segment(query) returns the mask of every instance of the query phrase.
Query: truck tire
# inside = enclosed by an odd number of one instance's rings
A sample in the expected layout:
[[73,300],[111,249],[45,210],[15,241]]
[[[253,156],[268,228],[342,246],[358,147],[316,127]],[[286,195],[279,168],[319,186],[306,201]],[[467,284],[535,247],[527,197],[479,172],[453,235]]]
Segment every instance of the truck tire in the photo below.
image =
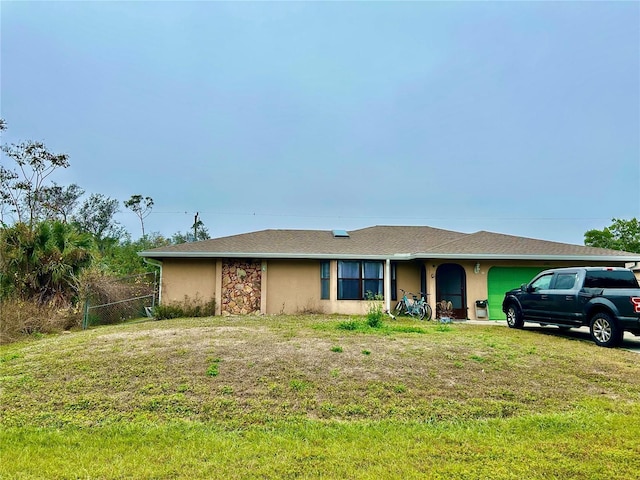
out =
[[617,346],[622,342],[623,332],[612,318],[606,313],[600,312],[602,313],[596,313],[592,318],[590,324],[590,334],[595,343],[599,346],[611,348]]
[[507,324],[511,328],[521,329],[524,324],[522,313],[518,307],[518,306],[512,303],[508,307],[506,313]]

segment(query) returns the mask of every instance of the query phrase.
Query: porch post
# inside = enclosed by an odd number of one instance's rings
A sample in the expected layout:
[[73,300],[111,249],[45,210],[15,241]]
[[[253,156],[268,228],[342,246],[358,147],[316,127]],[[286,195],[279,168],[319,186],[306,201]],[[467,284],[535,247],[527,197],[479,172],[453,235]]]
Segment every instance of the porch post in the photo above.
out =
[[221,259],[216,259],[215,266],[216,275],[215,282],[215,300],[216,298],[215,307],[215,315],[219,317],[222,313],[222,304],[223,294],[222,287],[223,267],[223,263]]
[[390,259],[388,258],[385,262],[384,287],[384,294],[385,308],[388,313],[391,313],[391,272]]

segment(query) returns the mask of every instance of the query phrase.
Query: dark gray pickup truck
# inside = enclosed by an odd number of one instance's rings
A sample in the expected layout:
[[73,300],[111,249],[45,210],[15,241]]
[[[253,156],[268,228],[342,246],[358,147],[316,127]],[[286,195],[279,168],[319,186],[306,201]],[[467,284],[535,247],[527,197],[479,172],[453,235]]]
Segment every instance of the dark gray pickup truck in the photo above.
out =
[[524,284],[519,288],[506,292],[502,307],[507,317],[507,322],[510,328],[522,328],[525,322],[534,322],[546,325],[555,325],[563,329],[589,325],[591,336],[598,346],[613,347],[621,343],[624,330],[640,336],[640,288],[637,280],[632,271],[619,267],[577,267],[546,270],[537,275],[530,283]]

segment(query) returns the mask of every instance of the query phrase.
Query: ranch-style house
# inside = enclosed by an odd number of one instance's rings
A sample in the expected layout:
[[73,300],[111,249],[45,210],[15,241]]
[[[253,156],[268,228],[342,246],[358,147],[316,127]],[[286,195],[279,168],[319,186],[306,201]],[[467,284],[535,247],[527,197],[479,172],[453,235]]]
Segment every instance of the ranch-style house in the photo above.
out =
[[415,293],[426,292],[434,312],[437,302],[448,300],[453,304],[453,317],[457,319],[504,319],[501,305],[505,291],[519,286],[544,269],[566,266],[621,266],[640,271],[640,254],[561,243],[481,231],[470,234],[422,226],[374,226],[353,231],[293,230],[267,230],[157,248],[139,253],[148,262],[160,267],[160,304],[179,303],[186,299],[205,302],[215,298],[217,315],[321,313],[361,314],[366,312],[371,294],[383,298],[384,309],[393,309],[403,290]]

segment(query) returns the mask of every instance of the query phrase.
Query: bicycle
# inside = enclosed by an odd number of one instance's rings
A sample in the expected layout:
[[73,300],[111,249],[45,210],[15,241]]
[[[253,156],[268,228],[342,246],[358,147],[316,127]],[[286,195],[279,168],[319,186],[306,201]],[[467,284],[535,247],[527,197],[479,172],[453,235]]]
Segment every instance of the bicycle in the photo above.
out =
[[[430,305],[426,302],[424,293],[420,291],[421,298],[419,299],[413,294],[402,289],[399,289],[402,291],[403,295],[402,299],[398,302],[395,308],[395,311],[397,315],[407,314],[413,317],[416,316],[422,321],[425,317],[430,320],[432,316],[432,310]],[[413,297],[412,299],[408,299],[407,293]]]
[[426,293],[420,292],[421,297],[420,302],[424,305],[425,311],[425,317],[428,322],[432,319],[433,313],[432,307],[430,305],[427,301],[426,297],[430,294]]

